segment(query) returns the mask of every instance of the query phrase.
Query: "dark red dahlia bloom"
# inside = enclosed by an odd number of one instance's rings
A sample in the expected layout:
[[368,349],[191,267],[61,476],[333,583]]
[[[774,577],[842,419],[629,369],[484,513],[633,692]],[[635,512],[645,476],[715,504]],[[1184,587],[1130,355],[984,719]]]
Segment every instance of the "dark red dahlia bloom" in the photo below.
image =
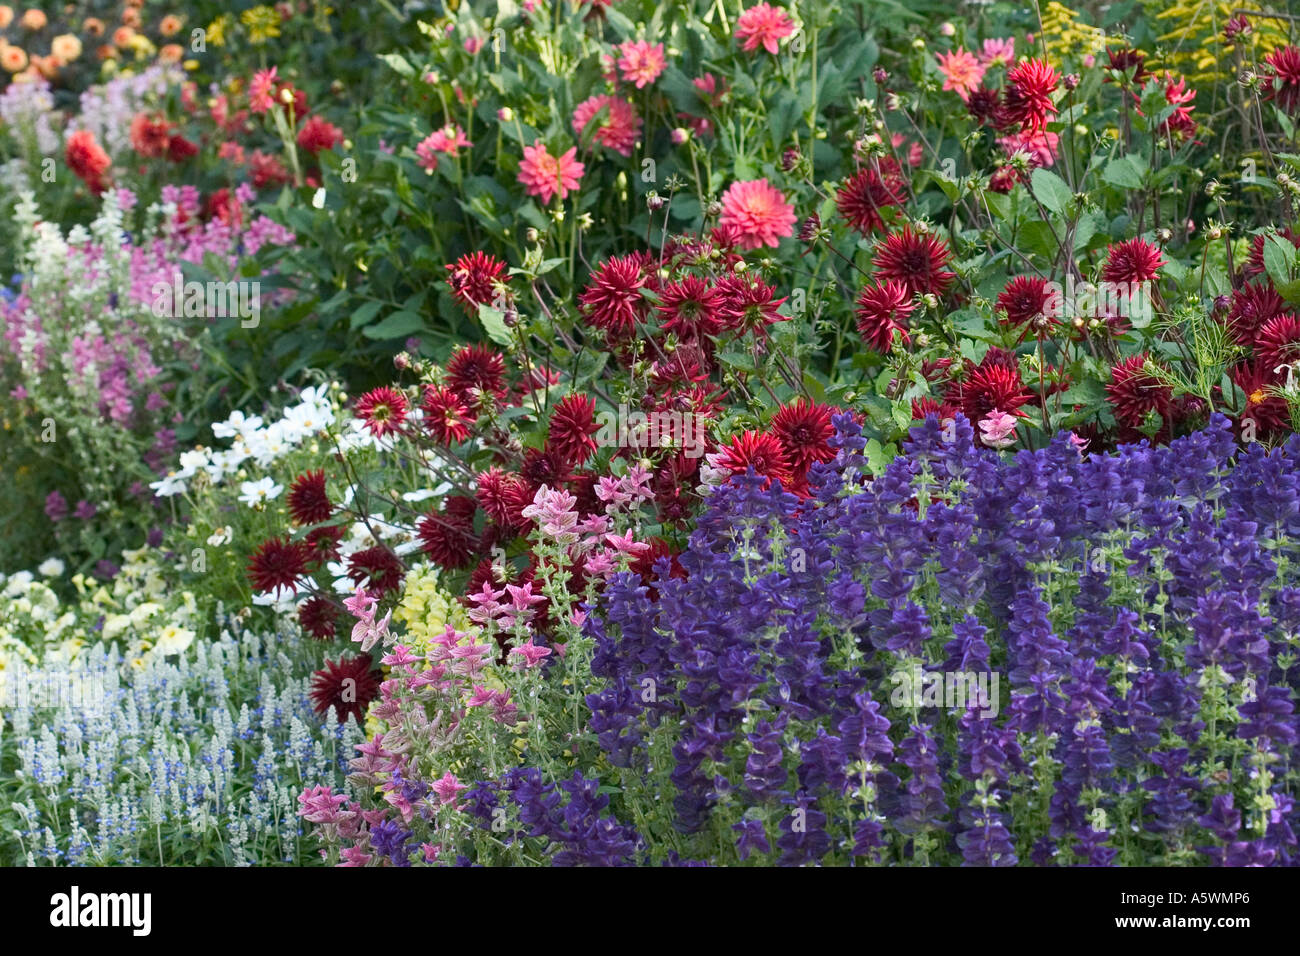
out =
[[312,530],[307,534],[305,541],[309,554],[310,561],[314,564],[339,559],[339,543],[345,535],[346,531],[343,525],[326,525]]
[[1252,345],[1263,325],[1286,311],[1286,303],[1271,283],[1261,284],[1246,284],[1232,293],[1230,308],[1226,320],[1228,330],[1235,342],[1244,346]]
[[562,398],[551,411],[548,428],[547,447],[554,450],[571,466],[580,466],[595,452],[597,445],[593,437],[601,428],[595,420],[596,403],[591,397],[575,393]]
[[199,150],[198,145],[178,134],[173,134],[168,141],[166,154],[169,161],[179,163],[198,154]]
[[931,414],[936,415],[941,423],[954,417],[960,410],[955,406],[948,403],[942,403],[932,398],[912,399],[912,420],[917,421],[923,421]]
[[1266,368],[1273,370],[1285,365],[1290,365],[1300,360],[1300,319],[1293,313],[1284,313],[1269,320],[1260,328],[1255,338],[1255,350]]
[[1107,399],[1118,422],[1131,429],[1138,429],[1153,410],[1168,423],[1171,414],[1173,398],[1171,386],[1167,384],[1147,366],[1149,353],[1143,352],[1121,361],[1112,368],[1111,381],[1106,387]]
[[455,570],[469,566],[479,547],[479,536],[475,533],[473,517],[477,509],[477,502],[472,498],[458,495],[446,498],[442,512],[429,512],[418,522],[417,531],[422,551],[438,566],[448,570]]
[[373,661],[369,653],[354,656],[342,658],[336,662],[326,660],[324,668],[313,673],[311,694],[315,711],[324,717],[332,706],[338,717],[338,722],[343,724],[349,716],[354,717],[359,726],[363,724],[366,710],[371,702],[380,695],[380,676],[372,669]]
[[380,437],[397,431],[405,420],[408,410],[408,404],[405,398],[400,392],[388,387],[380,387],[367,392],[356,401],[355,413],[363,422],[372,435]]
[[1117,243],[1109,247],[1106,260],[1102,272],[1102,279],[1107,282],[1134,285],[1147,282],[1156,278],[1158,269],[1165,264],[1160,249],[1139,237]]
[[[1266,272],[1264,257],[1265,244],[1268,237],[1266,234],[1260,234],[1253,237],[1252,241],[1251,252],[1246,263],[1242,266],[1243,274],[1250,278]],[[1300,233],[1296,233],[1288,226],[1278,231],[1278,235],[1290,241],[1295,248],[1300,248]]]
[[1002,313],[1005,324],[1041,335],[1059,322],[1056,305],[1060,298],[1054,295],[1046,280],[1035,276],[1017,276],[1010,281],[996,300],[996,309]]
[[766,336],[766,326],[786,319],[777,311],[787,297],[775,298],[776,289],[753,276],[731,275],[720,280],[716,286],[723,298],[722,315],[726,329],[740,333],[752,332],[757,336]]
[[347,576],[358,586],[366,585],[371,590],[384,595],[399,589],[405,577],[406,569],[401,560],[387,547],[380,545],[356,552],[348,557]]
[[997,128],[1001,128],[1008,125],[1000,91],[981,85],[968,94],[966,105],[969,113],[980,124]]
[[333,512],[333,506],[327,494],[325,474],[323,470],[305,472],[296,478],[292,484],[287,497],[287,505],[292,520],[297,524],[302,526],[318,524],[329,519]]
[[480,250],[461,256],[455,263],[445,266],[450,272],[447,281],[453,296],[472,317],[478,315],[478,305],[491,305],[505,290],[505,284],[509,281],[508,264]]
[[717,453],[709,456],[710,463],[716,468],[721,468],[733,474],[744,475],[751,466],[760,475],[768,479],[764,484],[766,488],[774,479],[787,489],[793,482],[789,457],[780,440],[773,434],[755,431],[747,431],[731,440],[731,444],[721,447]]
[[469,436],[471,427],[475,421],[464,401],[458,393],[441,386],[425,385],[421,405],[424,415],[423,424],[433,438],[442,445],[447,446],[464,442]]
[[311,116],[300,128],[297,139],[297,144],[299,148],[309,153],[314,154],[330,149],[335,145],[342,142],[344,137],[341,129],[318,116]]
[[520,510],[532,500],[527,497],[526,483],[521,477],[494,466],[477,476],[476,499],[490,519],[502,526],[516,529],[527,526],[528,522],[521,517]]
[[660,538],[654,538],[649,541],[650,548],[640,553],[629,565],[629,571],[639,575],[648,589],[648,596],[651,601],[658,601],[659,594],[654,585],[666,579],[656,571],[656,566],[662,558],[669,561],[668,578],[687,579],[687,572],[680,562],[678,555],[667,542]]
[[264,541],[251,558],[247,568],[248,578],[258,592],[272,592],[285,587],[296,594],[298,580],[307,574],[310,553],[304,543],[277,537]]
[[[1108,63],[1110,69],[1120,72],[1128,76],[1133,86],[1142,87],[1152,74],[1145,68],[1145,55],[1138,51],[1131,48],[1107,49]],[[1111,77],[1106,77],[1106,82],[1112,82]]]
[[840,214],[856,231],[865,236],[884,230],[885,226],[880,210],[886,207],[902,205],[905,195],[906,183],[897,160],[887,157],[880,160],[876,166],[868,166],[861,169],[840,187],[836,195],[836,205]]
[[943,295],[956,275],[944,269],[952,257],[949,248],[943,240],[931,234],[914,232],[909,225],[900,232],[892,233],[876,247],[875,266],[878,277],[903,283],[910,295],[923,294]]
[[1035,398],[1023,382],[1018,366],[1005,361],[1008,354],[1000,350],[990,349],[978,367],[969,362],[963,378],[950,382],[944,391],[944,401],[958,409],[974,426],[994,410],[1016,415],[1018,408]]
[[317,596],[311,598],[299,606],[298,611],[299,622],[304,632],[319,640],[330,640],[336,635],[338,611],[332,602],[325,598]]
[[1269,96],[1284,112],[1295,113],[1300,107],[1300,48],[1288,45],[1274,50],[1265,57],[1265,61],[1272,69],[1273,75]]
[[650,373],[654,388],[659,391],[667,391],[680,388],[688,388],[707,381],[713,369],[713,362],[699,342],[682,343],[665,358],[657,360],[653,363]]
[[640,291],[648,285],[647,274],[652,262],[644,252],[636,252],[622,257],[612,257],[603,262],[591,277],[585,290],[579,298],[582,313],[591,326],[617,335],[633,333],[638,323],[643,322],[648,314],[648,302]]
[[723,302],[722,294],[706,280],[695,276],[688,276],[681,280],[666,284],[660,293],[659,314],[663,330],[675,334],[684,341],[695,341],[703,337],[718,334],[723,325],[720,313]]
[[886,279],[863,287],[857,301],[856,326],[864,341],[876,351],[886,355],[892,350],[896,331],[900,333],[904,342],[910,341],[908,319],[915,307],[912,294],[903,282]]
[[1292,424],[1288,402],[1273,391],[1285,383],[1285,375],[1274,372],[1272,367],[1257,358],[1251,363],[1240,363],[1230,373],[1231,380],[1245,395],[1245,405],[1238,417],[1239,428],[1249,427],[1246,420],[1253,420],[1256,437],[1263,439],[1271,438],[1290,431]]
[[553,448],[536,449],[531,447],[525,451],[525,456],[519,472],[527,486],[529,501],[543,485],[555,488],[572,480],[573,476],[568,461]]
[[457,393],[472,407],[478,407],[482,398],[503,398],[507,393],[504,359],[499,352],[483,344],[459,347],[448,361],[446,367],[448,387]]
[[1004,111],[1008,120],[1021,125],[1028,130],[1042,130],[1050,117],[1057,112],[1052,100],[1052,95],[1059,83],[1059,75],[1046,61],[1039,59],[1027,59],[1008,69]]
[[829,440],[835,434],[831,418],[836,409],[800,398],[787,405],[781,407],[773,417],[770,427],[772,433],[777,437],[785,451],[795,477],[804,476],[814,462],[830,462],[835,456],[835,450],[830,447]]

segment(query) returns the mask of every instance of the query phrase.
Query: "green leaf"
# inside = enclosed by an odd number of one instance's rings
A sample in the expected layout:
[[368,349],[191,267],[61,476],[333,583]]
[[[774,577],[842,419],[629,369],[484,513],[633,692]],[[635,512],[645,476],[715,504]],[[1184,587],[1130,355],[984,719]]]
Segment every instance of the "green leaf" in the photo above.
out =
[[1033,171],[1031,178],[1031,184],[1034,195],[1047,209],[1058,215],[1063,215],[1065,210],[1072,198],[1072,194],[1068,186],[1059,176],[1044,168],[1038,168]]
[[415,76],[415,68],[399,54],[395,53],[387,53],[385,54],[380,54],[379,58],[395,71],[401,75],[407,77],[411,77]]
[[369,301],[360,306],[351,317],[349,327],[353,330],[370,322],[383,307],[383,303],[378,301]]
[[1263,259],[1267,273],[1276,286],[1280,287],[1292,282],[1296,259],[1296,248],[1286,239],[1276,235],[1272,235],[1265,238]]
[[479,304],[478,309],[478,317],[489,337],[496,343],[503,346],[508,346],[512,344],[511,333],[504,320],[504,313],[486,304]]
[[412,335],[425,329],[425,324],[421,315],[403,310],[392,313],[379,323],[365,328],[362,333],[368,338],[381,340],[401,338]]
[[1139,155],[1130,154],[1110,161],[1103,172],[1102,177],[1105,182],[1127,189],[1137,189],[1142,187],[1144,178],[1148,170],[1147,162]]

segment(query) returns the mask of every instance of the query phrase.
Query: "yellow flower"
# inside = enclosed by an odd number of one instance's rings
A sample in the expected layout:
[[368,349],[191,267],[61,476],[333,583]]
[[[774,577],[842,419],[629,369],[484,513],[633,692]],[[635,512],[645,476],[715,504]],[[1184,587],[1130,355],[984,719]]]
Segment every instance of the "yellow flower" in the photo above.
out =
[[280,37],[280,16],[274,8],[264,5],[259,5],[243,12],[240,17],[241,21],[248,30],[250,42],[256,45],[264,43],[271,38]]
[[226,41],[226,32],[233,23],[233,17],[229,14],[223,14],[207,25],[205,32],[206,36],[205,42],[214,46],[223,46]]

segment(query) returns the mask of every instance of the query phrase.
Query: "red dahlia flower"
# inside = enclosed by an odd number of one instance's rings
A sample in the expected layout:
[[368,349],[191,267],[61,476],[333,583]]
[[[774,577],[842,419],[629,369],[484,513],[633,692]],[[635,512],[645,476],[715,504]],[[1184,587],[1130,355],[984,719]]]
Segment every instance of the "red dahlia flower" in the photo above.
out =
[[443,386],[425,385],[421,405],[424,415],[423,424],[433,438],[442,445],[447,446],[464,442],[469,436],[471,428],[475,421],[468,408],[459,394]]
[[1146,367],[1150,355],[1144,352],[1123,360],[1112,367],[1111,382],[1106,387],[1108,401],[1112,407],[1116,420],[1131,429],[1139,428],[1150,412],[1154,411],[1168,423],[1173,401],[1172,388]]
[[572,466],[581,466],[598,447],[593,437],[600,429],[600,425],[595,422],[595,400],[588,396],[579,394],[570,394],[559,401],[551,411],[548,430],[547,447],[553,449]]
[[978,366],[969,363],[962,380],[950,382],[944,393],[945,402],[957,408],[973,425],[981,421],[995,409],[1010,414],[1017,414],[1017,409],[1034,398],[1023,382],[1017,365],[1007,363],[1005,352],[991,348]]
[[777,437],[785,451],[796,479],[805,475],[814,462],[830,462],[835,456],[835,450],[830,447],[829,440],[835,433],[831,420],[832,414],[836,410],[829,406],[811,402],[800,397],[792,403],[781,407],[771,421],[771,432]]
[[105,175],[111,166],[111,159],[95,138],[94,134],[87,130],[78,130],[68,136],[65,149],[65,160],[68,166],[87,186],[96,195],[100,195],[107,187]]
[[950,249],[943,240],[931,234],[914,232],[909,225],[900,232],[892,233],[876,247],[875,264],[877,275],[883,279],[890,279],[903,283],[910,295],[923,294],[943,295],[956,275],[944,269],[951,257]]
[[1263,361],[1257,359],[1252,362],[1239,364],[1231,373],[1232,382],[1245,394],[1245,406],[1239,418],[1239,424],[1244,426],[1246,419],[1254,419],[1257,438],[1273,437],[1291,430],[1292,423],[1288,404],[1285,399],[1275,394],[1272,390],[1285,383],[1285,374],[1279,374]]
[[473,498],[458,495],[446,498],[443,512],[429,512],[418,522],[417,531],[422,551],[438,566],[447,570],[461,569],[469,565],[478,549],[479,539],[474,528],[473,517],[477,509],[477,504]]
[[731,443],[708,457],[712,465],[734,474],[745,475],[751,466],[757,474],[768,479],[764,484],[765,489],[773,480],[779,481],[784,488],[789,488],[793,481],[789,457],[780,440],[773,434],[755,431],[747,431],[732,439]]
[[1230,308],[1226,320],[1227,328],[1233,339],[1239,345],[1250,346],[1263,326],[1286,311],[1286,303],[1270,282],[1265,284],[1246,284],[1232,293]]
[[908,319],[915,307],[912,294],[903,282],[886,279],[864,287],[857,300],[856,325],[864,341],[876,351],[886,355],[892,350],[895,331],[899,332],[904,342],[909,341]]
[[906,184],[897,161],[891,157],[880,159],[877,165],[864,167],[842,185],[836,193],[836,206],[841,216],[861,235],[868,236],[885,228],[880,210],[887,206],[898,206],[902,204],[905,196]]
[[462,346],[455,351],[446,364],[447,385],[472,407],[478,407],[479,398],[501,398],[507,394],[504,359],[500,353],[483,344],[471,346]]
[[1135,285],[1150,281],[1156,278],[1158,269],[1165,264],[1160,250],[1139,237],[1117,243],[1109,247],[1106,260],[1102,272],[1102,279],[1107,282]]
[[1269,96],[1284,112],[1295,113],[1300,107],[1300,48],[1288,45],[1275,50],[1265,57],[1266,62],[1272,69],[1273,75]]
[[1059,85],[1059,76],[1049,64],[1040,59],[1027,59],[1008,70],[1004,111],[1007,119],[1031,130],[1043,129],[1051,114],[1057,113],[1051,95]]
[[578,298],[582,311],[591,326],[615,334],[629,334],[635,331],[636,324],[644,320],[648,312],[648,304],[640,291],[647,286],[647,274],[652,264],[645,253],[637,252],[621,257],[611,257],[601,264],[591,277],[585,290]]
[[338,616],[337,608],[327,599],[319,596],[311,598],[299,606],[298,611],[299,622],[304,632],[319,640],[329,640],[335,636]]
[[726,329],[741,333],[752,332],[757,336],[766,336],[766,326],[786,319],[778,313],[779,307],[786,301],[786,297],[775,298],[775,288],[752,276],[740,275],[729,275],[718,281],[717,288],[723,298],[722,315]]
[[477,487],[475,495],[478,503],[492,520],[503,527],[519,529],[527,526],[529,522],[520,515],[521,509],[531,503],[525,480],[518,476],[494,466],[476,476]]
[[453,296],[471,316],[478,316],[478,305],[492,305],[509,279],[507,264],[487,253],[476,251],[461,256],[455,263],[445,266],[450,272],[447,281]]
[[372,670],[373,660],[369,654],[361,654],[334,662],[326,660],[324,668],[313,673],[311,696],[315,704],[315,711],[323,716],[333,707],[340,723],[345,722],[348,716],[353,716],[359,725],[363,724],[366,710],[371,702],[379,696],[380,684],[377,674]]
[[178,134],[169,137],[166,154],[169,161],[179,163],[198,154],[199,146]]
[[705,279],[688,275],[684,279],[666,284],[660,293],[659,314],[664,332],[672,332],[685,341],[694,341],[705,336],[717,334],[722,329],[721,309],[723,302],[723,295]]
[[[1253,237],[1252,241],[1251,252],[1247,261],[1243,266],[1243,272],[1248,278],[1265,273],[1266,269],[1264,258],[1265,243],[1268,238],[1267,234],[1260,234]],[[1300,248],[1300,233],[1296,233],[1289,227],[1285,227],[1277,233],[1292,243],[1296,248]]]
[[162,116],[140,112],[135,115],[130,126],[129,135],[133,148],[141,155],[150,158],[161,158],[167,154],[172,125]]
[[1265,368],[1273,370],[1283,365],[1291,365],[1300,359],[1300,319],[1293,313],[1284,313],[1268,320],[1259,330],[1254,342],[1256,351]]
[[366,585],[371,590],[384,595],[399,589],[405,577],[406,569],[402,562],[393,552],[382,544],[374,547],[355,552],[348,559],[347,576],[358,586]]
[[333,514],[333,506],[327,494],[325,474],[323,470],[307,472],[297,477],[291,486],[287,499],[287,505],[291,517],[296,524],[304,526],[318,524],[327,520]]
[[1045,279],[1033,276],[1018,276],[1010,281],[996,300],[996,309],[1003,314],[1005,324],[1041,335],[1051,327],[1059,323],[1059,318],[1054,300],[1059,304],[1059,296],[1054,296]]
[[398,430],[405,420],[408,410],[408,404],[405,398],[400,392],[388,387],[380,387],[364,394],[357,400],[355,411],[357,417],[364,421],[366,428],[377,438]]
[[342,142],[344,138],[341,129],[318,116],[312,116],[303,125],[299,131],[297,139],[297,144],[299,148],[309,153],[314,154],[330,149],[335,145]]
[[258,592],[274,592],[281,589],[287,589],[296,593],[298,580],[307,574],[308,563],[311,556],[304,542],[295,542],[277,537],[264,541],[251,558],[247,567],[248,578]]
[[[1138,51],[1130,48],[1116,50],[1112,49],[1107,50],[1109,68],[1129,76],[1133,85],[1140,88],[1145,85],[1151,74],[1145,67],[1145,55]],[[1111,78],[1107,77],[1105,82],[1111,82]]]

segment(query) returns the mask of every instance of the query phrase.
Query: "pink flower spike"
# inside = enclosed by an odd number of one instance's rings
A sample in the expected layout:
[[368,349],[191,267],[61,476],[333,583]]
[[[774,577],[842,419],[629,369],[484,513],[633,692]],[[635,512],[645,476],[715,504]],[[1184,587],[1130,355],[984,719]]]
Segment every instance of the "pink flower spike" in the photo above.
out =
[[378,602],[377,597],[370,595],[364,587],[358,587],[354,595],[344,600],[344,605],[349,612],[358,617],[365,618],[373,618],[374,609]]
[[542,661],[552,653],[551,648],[538,646],[533,643],[531,636],[527,642],[512,649],[509,656],[522,658],[522,667],[517,669],[537,667]]
[[997,448],[1004,448],[1016,443],[1015,432],[1017,419],[1012,415],[993,409],[979,424],[982,437],[987,445]]
[[460,784],[455,775],[447,771],[441,778],[432,782],[430,786],[434,793],[438,795],[440,803],[444,805],[455,801],[459,792],[469,788],[465,785]]
[[483,685],[474,685],[473,689],[473,693],[466,701],[466,707],[472,707],[485,706],[493,704],[496,698],[496,692]]
[[533,595],[532,590],[533,582],[529,581],[522,586],[506,585],[506,589],[510,594],[514,608],[518,611],[525,611],[535,604],[543,603],[547,600],[544,595]]
[[650,544],[634,541],[633,531],[629,530],[622,535],[608,533],[604,536],[607,543],[620,552],[634,557],[644,551],[649,550]]

